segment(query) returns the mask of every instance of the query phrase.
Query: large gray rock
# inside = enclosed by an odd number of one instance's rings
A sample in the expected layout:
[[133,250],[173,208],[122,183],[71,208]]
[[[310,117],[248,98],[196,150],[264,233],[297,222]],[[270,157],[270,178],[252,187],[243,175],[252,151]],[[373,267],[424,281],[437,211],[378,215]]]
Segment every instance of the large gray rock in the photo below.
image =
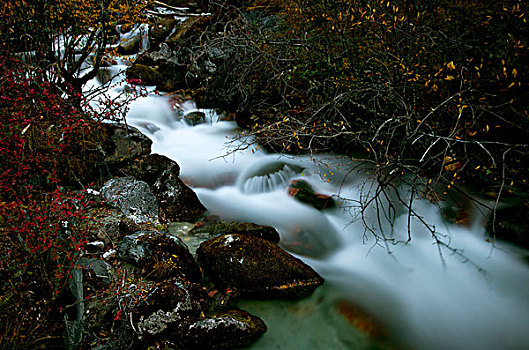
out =
[[176,222],[180,221],[193,222],[206,211],[205,207],[201,203],[193,190],[188,187],[171,171],[165,170],[153,185],[153,192],[160,204],[160,218],[162,222]]
[[262,298],[287,297],[302,297],[310,294],[315,288],[323,283],[323,279],[309,266],[286,252],[277,245],[273,243],[253,236],[237,234],[228,234],[202,243],[197,251],[198,260],[204,271],[219,287],[235,289],[243,295]]
[[179,328],[176,337],[177,341],[186,348],[191,349],[234,349],[248,346],[255,342],[258,338],[264,334],[267,328],[263,321],[257,317],[241,310],[232,310],[225,312],[213,315],[209,317],[196,320],[187,324],[187,326]]
[[202,275],[199,267],[185,244],[179,238],[155,231],[140,231],[132,235],[126,236],[118,245],[118,251],[120,258],[129,262],[137,266],[141,274],[154,281],[162,281],[171,277],[176,277],[194,282],[200,282]]
[[148,222],[157,223],[159,210],[157,200],[147,183],[137,180],[132,177],[122,177],[109,180],[103,186],[100,191],[103,198],[107,200],[108,204],[119,209],[129,218],[136,223]]

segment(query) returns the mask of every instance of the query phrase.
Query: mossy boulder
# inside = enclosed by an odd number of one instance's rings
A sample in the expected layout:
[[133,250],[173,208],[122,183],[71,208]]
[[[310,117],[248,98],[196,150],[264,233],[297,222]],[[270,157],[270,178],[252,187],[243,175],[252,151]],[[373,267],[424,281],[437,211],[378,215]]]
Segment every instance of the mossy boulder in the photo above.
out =
[[132,235],[126,236],[118,245],[118,251],[120,258],[136,266],[143,276],[154,281],[163,281],[171,277],[175,277],[193,282],[200,283],[202,275],[199,267],[185,244],[179,238],[155,231],[140,231]]
[[189,233],[191,235],[209,235],[210,238],[221,235],[228,234],[240,234],[249,235],[267,240],[274,243],[279,243],[280,237],[276,229],[270,226],[264,226],[250,223],[219,221],[213,221],[215,222],[203,223],[199,222]]
[[267,328],[263,321],[257,317],[241,310],[232,310],[222,313],[216,314],[206,318],[202,318],[189,323],[186,327],[182,327],[175,336],[179,344],[188,349],[232,349],[245,347],[250,345],[265,333]]
[[124,237],[140,230],[140,225],[135,223],[119,210],[118,209],[99,206],[101,207],[94,208],[90,210],[89,215],[93,224],[88,226],[91,238],[103,241],[106,245],[113,246],[117,245],[121,240]]
[[490,216],[487,225],[487,233],[490,239],[498,239],[508,241],[522,247],[529,249],[529,208],[523,205],[516,207],[505,207],[497,209],[496,214],[496,218],[493,225],[493,215]]
[[307,296],[317,287],[323,283],[323,278],[316,273],[313,269],[298,259],[289,254],[277,245],[264,239],[242,234],[230,234],[220,236],[202,243],[197,251],[197,258],[205,273],[220,288],[229,288],[238,290],[242,296],[262,298],[294,298]]

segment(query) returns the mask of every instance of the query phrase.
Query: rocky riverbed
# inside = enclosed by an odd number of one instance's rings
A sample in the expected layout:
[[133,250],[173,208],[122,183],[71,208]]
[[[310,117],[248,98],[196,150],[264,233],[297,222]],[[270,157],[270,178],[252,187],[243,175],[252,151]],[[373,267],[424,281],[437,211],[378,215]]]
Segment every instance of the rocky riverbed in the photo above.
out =
[[[288,298],[297,299],[310,295],[324,281],[313,269],[278,246],[279,236],[274,228],[250,223],[228,222],[206,216],[207,212],[193,191],[179,179],[179,165],[167,158],[150,152],[150,140],[133,128],[112,124],[108,159],[115,160],[108,176],[117,175],[105,182],[100,189],[86,193],[93,199],[90,239],[84,253],[77,263],[70,289],[78,306],[69,318],[67,334],[69,346],[73,348],[83,344],[93,347],[112,348],[135,346],[144,347],[155,344],[178,348],[198,348],[229,349],[247,346],[259,338],[266,330],[266,324],[258,317],[234,306],[241,296],[262,299]],[[193,255],[183,240],[192,241]]]
[[[94,198],[100,204],[92,209],[99,222],[93,224],[92,240],[87,246],[86,254],[80,259],[71,289],[79,306],[69,319],[68,338],[72,347],[82,344],[111,348],[156,346],[174,348],[235,348],[249,346],[263,335],[267,328],[260,315],[276,333],[289,333],[276,328],[289,317],[281,317],[283,310],[292,309],[301,316],[290,321],[311,324],[311,309],[329,310],[329,321],[336,315],[347,324],[328,328],[329,332],[352,325],[377,341],[386,337],[387,333],[379,323],[348,300],[334,299],[318,291],[329,287],[313,269],[281,248],[286,245],[292,251],[321,259],[337,248],[336,244],[326,250],[316,245],[281,242],[275,228],[250,223],[222,221],[210,215],[193,190],[182,181],[178,164],[164,156],[150,153],[150,140],[133,128],[115,125],[110,127],[106,163],[101,167],[104,179]],[[218,66],[226,63],[226,55],[198,39],[220,40],[223,31],[214,31],[218,15],[200,15],[184,19],[159,18],[149,29],[150,50],[142,50],[141,45],[123,45],[123,53],[139,56],[126,72],[128,79],[138,79],[167,93],[176,118],[191,126],[205,123],[204,112],[184,113],[181,107],[186,99],[181,89],[186,89],[205,107],[220,107],[232,112],[240,96],[201,88],[204,83],[215,81]],[[374,276],[383,269],[388,276],[375,288],[399,296],[417,293],[417,298],[402,298],[402,305],[423,315],[433,314],[425,305],[430,303],[429,293],[436,291],[421,279],[413,279],[421,287],[410,290],[399,280],[386,290],[385,283],[400,276],[401,270],[390,276],[395,264],[392,262],[371,272]],[[307,206],[324,213],[340,205],[333,198],[314,189],[304,180],[295,179],[285,185],[288,195]],[[528,240],[520,223],[507,224],[513,218],[499,211],[493,236],[491,240],[504,237],[524,246]],[[377,300],[369,300],[371,291],[361,285],[362,278],[352,289],[380,308],[396,307],[400,304],[389,296],[380,306]],[[238,110],[231,114],[227,113],[224,119],[235,119],[240,127],[251,127],[260,117]],[[439,287],[439,293],[455,299],[466,295],[466,290]],[[421,321],[414,320],[409,323],[417,327],[393,328],[418,337]],[[257,348],[274,347],[279,343],[264,336],[255,344]],[[156,136],[157,124],[147,122],[137,126]],[[363,347],[349,338],[336,344],[336,347]],[[274,171],[268,163],[267,174],[281,173],[287,165],[280,163]],[[458,321],[452,320],[437,326],[453,331]],[[419,343],[420,347],[441,336],[428,334]],[[358,261],[363,252],[347,255],[347,261]],[[436,261],[432,268],[424,273],[429,279],[440,264]],[[297,237],[312,236],[310,230],[296,231]],[[463,335],[453,344],[468,344],[468,336]],[[308,328],[326,329],[320,319]],[[226,172],[224,182],[231,185],[234,176]],[[410,257],[410,270],[421,269]],[[288,334],[281,338],[282,344],[290,344]],[[201,44],[200,57],[192,49]],[[522,207],[520,218],[527,217],[527,211]],[[300,174],[302,170],[294,167],[288,170]],[[258,171],[251,176],[256,178],[263,174]],[[468,213],[458,213],[457,217],[466,217]],[[323,240],[333,242],[331,234]],[[367,269],[352,276],[367,274]],[[455,278],[445,285],[460,282]],[[318,333],[317,342],[326,336]],[[345,270],[346,263],[336,263]],[[471,272],[464,280],[475,277]],[[457,314],[459,310],[452,308],[450,312]],[[477,300],[473,294],[469,301]],[[411,273],[403,276],[413,278]]]

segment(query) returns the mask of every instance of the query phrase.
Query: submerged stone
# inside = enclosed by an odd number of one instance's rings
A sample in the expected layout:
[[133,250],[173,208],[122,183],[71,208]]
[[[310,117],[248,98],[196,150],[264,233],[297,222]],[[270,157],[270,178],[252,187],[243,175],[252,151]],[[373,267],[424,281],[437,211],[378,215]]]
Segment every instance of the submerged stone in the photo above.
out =
[[186,123],[192,126],[194,126],[205,123],[206,121],[205,113],[200,111],[194,111],[184,115],[184,119]]
[[197,257],[206,274],[221,288],[233,288],[238,290],[242,296],[248,296],[262,298],[284,297],[289,298],[303,297],[309,295],[317,287],[323,283],[323,278],[316,273],[313,269],[298,259],[289,254],[274,243],[252,236],[237,234],[228,234],[202,243],[197,251]]
[[336,207],[336,203],[331,196],[325,195],[314,191],[312,187],[307,181],[299,179],[295,179],[290,182],[288,189],[288,195],[301,202],[309,205],[319,210]]

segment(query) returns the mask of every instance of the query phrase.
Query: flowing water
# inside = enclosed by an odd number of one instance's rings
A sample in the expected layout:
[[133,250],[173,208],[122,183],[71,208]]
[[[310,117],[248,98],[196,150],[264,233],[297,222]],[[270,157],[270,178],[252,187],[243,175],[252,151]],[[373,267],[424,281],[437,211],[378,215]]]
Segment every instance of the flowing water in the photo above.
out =
[[[251,348],[357,349],[371,347],[333,311],[337,303],[344,300],[360,307],[375,318],[388,329],[394,342],[416,349],[529,349],[529,266],[522,260],[527,251],[501,243],[494,249],[484,239],[483,217],[478,215],[470,227],[451,225],[444,222],[437,206],[421,198],[415,199],[415,209],[459,255],[444,249],[441,254],[426,227],[415,218],[411,220],[412,241],[407,244],[382,244],[365,227],[383,227],[398,242],[406,241],[408,232],[408,214],[403,208],[395,207],[393,224],[378,218],[375,208],[364,210],[364,220],[360,219],[359,203],[365,200],[373,185],[367,168],[350,171],[357,165],[344,158],[331,155],[320,155],[312,157],[293,157],[267,153],[240,140],[232,140],[238,131],[234,122],[221,120],[213,111],[205,110],[205,123],[194,126],[187,124],[185,116],[197,109],[192,102],[182,103],[177,110],[171,106],[169,98],[152,94],[133,102],[127,116],[127,123],[137,127],[153,140],[152,151],[172,158],[181,166],[181,178],[193,188],[210,213],[227,220],[236,220],[274,226],[281,233],[281,245],[317,270],[327,281],[310,299],[296,302],[276,301],[242,302],[242,307],[264,318],[270,331]],[[290,179],[305,179],[318,192],[339,197],[339,205],[334,209],[319,211],[288,196],[287,189]],[[117,95],[126,88],[122,85],[110,92]],[[95,80],[87,85],[87,90],[100,85]],[[110,68],[118,72],[121,66]],[[404,188],[401,196],[407,196]]]
[[[246,221],[275,226],[280,233],[283,245],[318,271],[326,280],[332,291],[362,307],[388,327],[394,338],[416,349],[492,349],[521,348],[529,346],[529,268],[522,258],[527,252],[505,244],[493,249],[484,239],[483,218],[478,216],[471,228],[444,223],[437,206],[419,198],[415,201],[416,211],[470,261],[466,261],[459,255],[444,250],[442,257],[425,226],[415,219],[411,223],[412,241],[407,244],[378,245],[371,234],[364,229],[364,222],[358,218],[356,204],[363,198],[371,183],[367,170],[348,173],[354,165],[343,158],[325,155],[312,158],[283,156],[252,149],[235,151],[236,147],[245,148],[245,143],[230,141],[237,132],[235,122],[219,121],[215,114],[206,111],[206,123],[192,127],[183,120],[176,120],[177,113],[171,109],[166,98],[151,96],[134,103],[127,117],[128,122],[140,128],[154,141],[153,152],[163,154],[177,161],[181,168],[181,177],[193,187],[210,214],[215,214],[224,219]],[[344,198],[338,208],[321,212],[288,196],[286,189],[290,179],[303,178],[319,192]],[[397,209],[393,229],[395,240],[405,240],[407,236],[407,211]],[[315,334],[328,339],[330,332],[308,325],[304,336],[314,338]],[[373,209],[365,212],[366,223],[376,226],[378,220]],[[191,102],[183,106],[185,114],[195,108]],[[389,223],[381,223],[389,229]]]

